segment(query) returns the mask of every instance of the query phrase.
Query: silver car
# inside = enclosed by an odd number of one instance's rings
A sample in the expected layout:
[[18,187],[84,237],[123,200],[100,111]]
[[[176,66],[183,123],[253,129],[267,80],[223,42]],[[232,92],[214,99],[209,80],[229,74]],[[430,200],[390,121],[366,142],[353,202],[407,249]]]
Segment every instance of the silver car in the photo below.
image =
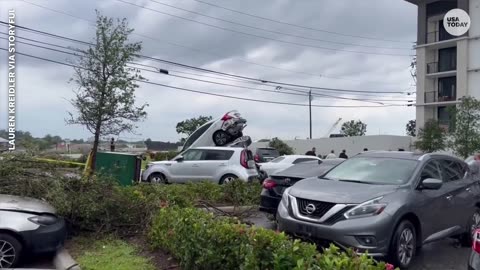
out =
[[468,166],[464,161],[447,155],[431,154],[418,154],[407,152],[366,152],[347,160],[321,176],[300,181],[284,192],[277,212],[278,228],[289,233],[314,240],[318,243],[333,243],[344,248],[352,248],[359,253],[367,253],[375,257],[385,257],[397,267],[406,268],[410,265],[417,249],[426,243],[449,237],[457,237],[463,244],[470,245],[473,232],[480,224],[480,190],[479,181],[472,178],[468,172]]
[[28,254],[49,253],[54,252],[63,245],[66,235],[66,228],[64,220],[55,214],[55,209],[45,202],[30,198],[7,195],[0,194],[0,268],[11,268],[16,266],[20,263],[22,255]]
[[142,174],[142,180],[147,182],[160,183],[182,183],[208,180],[216,183],[223,184],[238,178],[244,181],[255,181],[258,177],[258,173],[253,160],[253,156],[251,151],[242,147],[197,147],[188,150],[170,161],[159,161],[149,163]]

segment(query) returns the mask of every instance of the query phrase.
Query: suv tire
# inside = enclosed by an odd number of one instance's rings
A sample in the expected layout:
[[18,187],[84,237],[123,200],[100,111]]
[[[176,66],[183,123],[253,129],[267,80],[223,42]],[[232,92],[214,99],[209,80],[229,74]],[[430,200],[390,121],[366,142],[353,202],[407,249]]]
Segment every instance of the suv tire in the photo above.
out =
[[414,257],[415,257],[417,240],[416,237],[416,233],[414,225],[408,220],[402,220],[398,225],[393,235],[391,245],[390,244],[389,257],[393,264],[401,269],[406,269],[411,263]]
[[167,178],[161,173],[155,172],[157,173],[154,173],[150,174],[148,178],[148,182],[153,183],[165,184],[168,183]]
[[222,130],[218,130],[213,134],[212,138],[216,146],[223,146],[231,142],[231,136],[226,132]]
[[221,185],[226,184],[235,180],[239,178],[235,175],[231,174],[227,174],[223,176],[220,180],[219,184]]
[[460,244],[464,247],[470,247],[472,243],[473,239],[473,235],[475,232],[475,230],[480,228],[480,209],[478,208],[477,208],[470,219],[469,220],[466,226],[466,232],[460,236],[459,240]]
[[19,261],[22,251],[22,244],[14,237],[9,234],[0,233],[0,248],[3,248],[0,251],[0,258],[0,268],[12,268],[16,267]]

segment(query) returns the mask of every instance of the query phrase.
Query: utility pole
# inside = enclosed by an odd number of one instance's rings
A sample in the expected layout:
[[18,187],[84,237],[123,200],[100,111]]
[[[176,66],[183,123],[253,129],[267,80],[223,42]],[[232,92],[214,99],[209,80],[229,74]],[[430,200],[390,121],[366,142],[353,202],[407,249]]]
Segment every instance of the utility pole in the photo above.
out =
[[310,88],[309,95],[309,123],[310,131],[309,135],[310,134],[309,138],[312,139],[312,109],[311,105],[312,97],[312,91]]

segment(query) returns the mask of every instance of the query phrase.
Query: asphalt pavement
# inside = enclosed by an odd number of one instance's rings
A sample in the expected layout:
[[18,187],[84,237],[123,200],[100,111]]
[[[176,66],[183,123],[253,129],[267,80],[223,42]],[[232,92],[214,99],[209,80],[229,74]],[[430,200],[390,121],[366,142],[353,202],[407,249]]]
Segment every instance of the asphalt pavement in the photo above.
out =
[[[413,270],[463,270],[467,269],[468,258],[470,253],[470,248],[459,247],[454,239],[446,239],[441,241],[425,245],[417,255],[414,260],[413,265],[408,269]],[[259,212],[247,219],[247,221],[253,223],[257,226],[272,229],[276,229],[276,225],[275,222],[269,219],[266,214]]]

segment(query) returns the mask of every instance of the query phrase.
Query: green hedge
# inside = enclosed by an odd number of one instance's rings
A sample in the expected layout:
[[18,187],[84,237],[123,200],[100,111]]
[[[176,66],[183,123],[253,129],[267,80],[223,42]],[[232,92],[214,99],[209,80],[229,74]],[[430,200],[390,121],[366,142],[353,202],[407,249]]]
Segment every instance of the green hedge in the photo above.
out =
[[167,250],[180,261],[184,269],[236,269],[253,270],[274,269],[285,270],[290,269],[357,270],[383,270],[388,269],[384,263],[377,263],[366,255],[358,256],[350,252],[341,252],[337,247],[332,246],[320,254],[314,245],[291,239],[284,234],[262,228],[250,227],[230,218],[220,218],[198,209],[192,208],[165,207],[161,209],[159,213],[154,219],[149,236],[149,240],[153,248],[159,248]]
[[146,230],[159,208],[165,206],[194,207],[201,203],[206,203],[212,205],[254,205],[258,203],[261,186],[257,184],[251,184],[243,182],[233,182],[222,186],[211,182],[191,183],[182,185],[141,184],[128,187],[121,187],[115,180],[105,176],[98,176],[91,179],[77,179],[64,177],[65,172],[54,164],[47,162],[32,162],[14,157],[0,160],[0,193],[25,196],[46,200],[54,206],[60,215],[64,216],[75,231],[116,232],[130,234]]

